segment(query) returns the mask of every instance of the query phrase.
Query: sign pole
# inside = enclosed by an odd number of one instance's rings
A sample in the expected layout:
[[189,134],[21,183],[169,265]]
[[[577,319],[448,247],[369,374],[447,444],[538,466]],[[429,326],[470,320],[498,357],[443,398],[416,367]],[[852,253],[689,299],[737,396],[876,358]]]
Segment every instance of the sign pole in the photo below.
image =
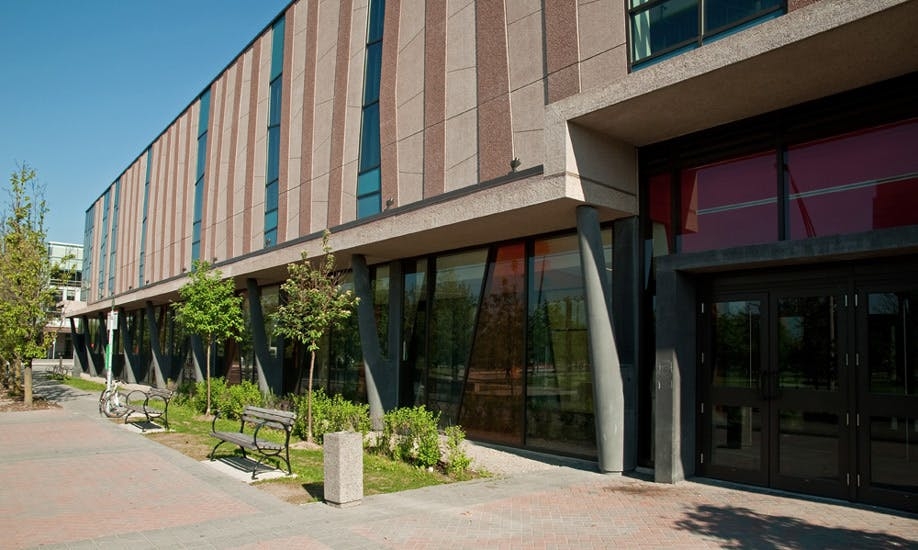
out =
[[108,315],[107,322],[108,338],[105,359],[106,381],[106,388],[111,391],[112,385],[112,363],[113,345],[114,331],[116,330],[118,321],[118,314],[113,305]]

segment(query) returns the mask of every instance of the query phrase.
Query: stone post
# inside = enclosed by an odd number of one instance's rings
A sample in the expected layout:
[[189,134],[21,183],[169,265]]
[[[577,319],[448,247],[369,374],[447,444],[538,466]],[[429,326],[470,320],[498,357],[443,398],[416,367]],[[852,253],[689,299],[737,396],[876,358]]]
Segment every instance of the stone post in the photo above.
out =
[[326,503],[335,507],[343,508],[359,505],[363,496],[363,455],[362,434],[354,432],[336,432],[325,434],[323,439],[324,457],[324,496]]

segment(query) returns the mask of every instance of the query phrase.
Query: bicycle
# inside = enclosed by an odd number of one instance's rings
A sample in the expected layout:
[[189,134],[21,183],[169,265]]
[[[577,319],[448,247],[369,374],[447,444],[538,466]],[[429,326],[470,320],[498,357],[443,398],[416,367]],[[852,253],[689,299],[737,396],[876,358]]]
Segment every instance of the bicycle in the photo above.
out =
[[113,380],[112,386],[103,390],[100,395],[99,402],[99,414],[111,418],[120,418],[126,415],[128,411],[126,407],[127,403],[126,397],[119,391],[121,382],[117,380]]

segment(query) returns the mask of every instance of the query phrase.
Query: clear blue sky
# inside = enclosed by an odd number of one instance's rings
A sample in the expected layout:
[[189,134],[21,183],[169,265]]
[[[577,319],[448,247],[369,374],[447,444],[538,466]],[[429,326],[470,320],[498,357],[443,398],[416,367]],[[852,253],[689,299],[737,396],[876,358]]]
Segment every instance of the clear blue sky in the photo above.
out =
[[0,0],[0,202],[6,211],[10,175],[23,162],[35,169],[50,211],[46,226],[48,240],[82,243],[86,209],[154,139],[287,4],[290,0]]

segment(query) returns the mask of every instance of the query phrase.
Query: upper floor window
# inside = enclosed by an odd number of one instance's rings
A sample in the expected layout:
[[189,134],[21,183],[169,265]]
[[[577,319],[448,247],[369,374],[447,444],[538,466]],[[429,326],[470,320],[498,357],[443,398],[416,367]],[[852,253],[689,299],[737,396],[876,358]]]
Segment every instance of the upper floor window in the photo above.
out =
[[370,0],[369,5],[366,46],[365,72],[358,170],[357,193],[357,218],[378,214],[381,210],[381,172],[379,103],[380,78],[382,63],[382,47],[385,0]]
[[786,0],[628,0],[631,63],[633,67],[651,62],[695,48],[706,42],[783,14],[786,10]]
[[285,19],[281,18],[274,24],[272,32],[272,56],[269,89],[269,103],[267,160],[265,194],[264,243],[266,247],[275,245],[278,241],[278,226],[279,208],[281,125],[283,56],[284,46]]

